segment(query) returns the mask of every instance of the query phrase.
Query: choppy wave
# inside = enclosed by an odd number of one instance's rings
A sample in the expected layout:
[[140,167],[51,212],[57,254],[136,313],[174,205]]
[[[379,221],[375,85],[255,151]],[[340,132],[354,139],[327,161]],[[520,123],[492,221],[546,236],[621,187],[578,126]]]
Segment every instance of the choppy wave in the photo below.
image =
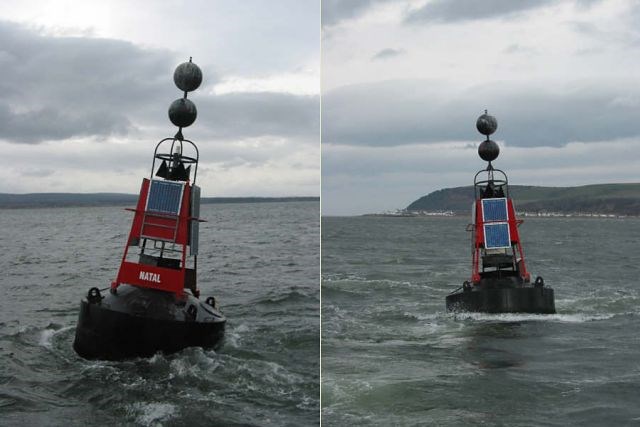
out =
[[640,222],[557,221],[553,219],[527,222],[521,231],[527,250],[528,270],[545,278],[545,283],[555,289],[557,315],[511,314],[447,313],[444,298],[469,275],[468,236],[463,232],[467,219],[455,218],[415,222],[396,218],[368,221],[357,218],[325,218],[322,229],[333,236],[323,242],[323,425],[502,425],[525,426],[541,422],[549,426],[580,425],[632,425],[636,420],[640,373],[635,367],[640,349],[640,292],[634,260],[637,245],[627,236],[640,235]]
[[569,314],[522,314],[508,313],[494,314],[461,312],[463,313],[448,313],[447,316],[455,320],[471,320],[481,322],[527,322],[531,321],[540,322],[552,322],[575,323],[581,323],[595,321],[610,319],[616,315],[612,313],[602,314],[587,314],[583,313]]
[[137,423],[144,426],[158,426],[176,416],[179,410],[177,406],[169,403],[153,402],[136,402],[127,406],[130,417],[134,418]]
[[[203,205],[202,215],[210,220],[201,230],[199,282],[203,295],[215,295],[228,319],[224,345],[217,351],[189,348],[175,354],[116,362],[83,360],[75,354],[72,347],[80,300],[91,286],[106,287],[113,278],[119,263],[126,234],[116,230],[129,230],[130,217],[113,208],[79,208],[9,212],[0,216],[0,226],[9,233],[6,238],[21,242],[14,257],[0,256],[0,269],[11,272],[10,286],[6,286],[0,306],[0,420],[1,425],[140,425],[144,426],[185,425],[226,425],[233,426],[308,425],[317,423],[319,409],[318,346],[318,270],[317,245],[308,244],[296,246],[294,242],[318,241],[318,206],[314,203],[251,206]],[[95,244],[95,235],[107,236],[103,246]]]
[[39,344],[42,346],[50,349],[53,348],[52,340],[58,335],[74,329],[74,326],[70,326],[62,327],[55,325],[50,324],[48,327],[41,331],[40,335]]

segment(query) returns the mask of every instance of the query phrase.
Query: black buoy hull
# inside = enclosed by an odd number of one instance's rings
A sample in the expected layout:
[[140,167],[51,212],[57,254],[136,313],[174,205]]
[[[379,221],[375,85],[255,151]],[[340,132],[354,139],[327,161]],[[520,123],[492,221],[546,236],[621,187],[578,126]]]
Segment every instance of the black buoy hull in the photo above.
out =
[[[82,300],[73,348],[81,357],[89,359],[119,360],[137,357],[149,357],[159,352],[170,354],[188,347],[216,348],[222,343],[226,320],[217,310],[212,309],[190,295],[186,303],[176,304],[174,295],[167,293],[142,289],[129,290],[128,295],[118,295],[125,285],[120,287],[117,295],[109,294],[97,301]],[[188,311],[191,305],[196,306],[197,310]]]
[[448,311],[484,312],[485,313],[521,313],[544,314],[556,314],[554,298],[554,292],[552,288],[544,287],[522,286],[524,287],[500,288],[484,288],[465,290],[452,294],[446,297],[446,307]]

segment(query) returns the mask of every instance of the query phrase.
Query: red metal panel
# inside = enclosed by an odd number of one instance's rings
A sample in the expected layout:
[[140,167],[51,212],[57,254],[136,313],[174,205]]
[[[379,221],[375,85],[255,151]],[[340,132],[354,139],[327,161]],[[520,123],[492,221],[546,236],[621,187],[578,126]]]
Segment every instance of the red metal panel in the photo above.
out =
[[519,242],[518,226],[514,208],[512,200],[508,198],[507,203],[508,203],[509,221],[509,226],[511,238],[511,242]]
[[[174,242],[182,245],[182,265],[184,265],[188,240],[188,233],[191,205],[190,201],[191,187],[187,184],[184,188],[181,208],[178,216],[174,217],[144,212],[151,180],[145,178],[142,182],[139,199],[136,207],[128,242],[130,243],[137,238],[145,237]],[[129,245],[127,245],[116,280],[112,285],[112,289],[124,283],[136,286],[178,293],[182,293],[184,288],[186,269],[178,270],[126,261]]]
[[184,285],[184,274],[183,270],[178,270],[129,262],[124,261],[121,265],[118,275],[117,284],[126,284],[178,293],[182,292]]
[[[482,207],[481,199],[476,200],[475,233],[475,245],[472,260],[472,282],[476,284],[480,282],[481,278],[479,271],[479,255],[480,249],[484,244],[484,237]],[[520,242],[518,230],[518,224],[522,222],[516,218],[514,206],[511,199],[507,199],[507,204],[509,220],[508,221],[511,239],[512,243],[516,244],[517,250],[520,256],[520,274],[526,282],[530,282],[530,274],[526,268],[524,253]]]
[[476,199],[476,213],[475,224],[476,242],[476,246],[483,245],[484,241],[483,218],[483,213],[481,199]]
[[179,219],[175,217],[162,216],[148,213],[145,216],[145,221],[142,227],[141,235],[145,237],[169,241],[173,242],[176,235],[176,229]]
[[182,197],[181,209],[178,216],[165,215],[149,212],[145,212],[146,201],[150,184],[149,179],[144,179],[135,215],[132,226],[132,237],[144,237],[173,242],[184,245],[188,245],[188,227],[190,215],[190,200],[191,188],[189,185],[185,185]]
[[481,199],[477,199],[475,203],[474,234],[475,232],[474,241],[474,248],[472,258],[472,273],[471,282],[475,284],[480,283],[479,266],[479,254],[480,248],[484,243],[484,231],[482,226],[483,222],[482,220],[483,216]]
[[139,238],[142,226],[143,214],[148,194],[149,186],[149,179],[144,178],[141,185],[140,195],[138,201],[132,225],[130,234],[130,238]]

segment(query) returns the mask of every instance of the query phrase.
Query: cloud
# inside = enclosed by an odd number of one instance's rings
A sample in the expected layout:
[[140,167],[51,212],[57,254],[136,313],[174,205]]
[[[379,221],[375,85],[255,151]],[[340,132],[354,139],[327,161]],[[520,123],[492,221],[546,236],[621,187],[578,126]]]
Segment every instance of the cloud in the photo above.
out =
[[419,8],[411,11],[405,16],[405,22],[412,24],[430,22],[453,22],[505,18],[509,18],[551,5],[563,3],[572,3],[583,9],[591,7],[603,0],[484,0],[480,1],[472,0],[433,0]]
[[575,141],[585,142],[606,140],[640,135],[640,123],[637,119],[640,115],[640,85],[633,81],[626,82],[618,81],[610,85],[587,82],[559,85],[529,81],[524,83],[497,82],[460,89],[439,81],[425,80],[400,80],[341,87],[326,93],[323,99],[323,141],[334,144],[376,146],[396,146],[419,143],[433,143],[447,141],[466,141],[482,138],[475,130],[475,119],[486,108],[498,118],[499,128],[493,139],[502,140],[513,146],[562,146]]
[[[92,138],[81,138],[63,143],[17,144],[0,141],[0,151],[9,156],[5,166],[0,169],[0,192],[14,193],[31,192],[117,192],[138,193],[141,178],[149,176],[154,146],[161,136],[137,139],[126,138],[97,141]],[[225,195],[317,195],[319,191],[319,146],[316,135],[314,142],[302,138],[263,137],[223,140],[210,140],[203,138],[193,138],[199,147],[200,159],[198,170],[198,181],[203,189],[203,194],[208,196]]]
[[539,51],[533,47],[521,45],[522,44],[513,43],[506,47],[503,52],[507,54],[518,54],[527,55],[531,56],[539,54]]
[[[0,67],[3,71],[3,77],[0,81],[0,90],[3,94],[0,104],[0,126],[3,130],[1,138],[19,143],[36,143],[48,140],[60,140],[78,136],[96,135],[104,137],[127,134],[135,125],[135,113],[147,109],[149,104],[170,102],[172,97],[167,90],[175,60],[169,52],[156,50],[144,50],[128,42],[115,40],[69,37],[46,37],[16,24],[0,21],[0,37],[4,42],[0,51]],[[176,90],[173,94],[176,98],[180,93]]]
[[557,2],[557,0],[484,0],[480,1],[472,0],[434,0],[417,9],[410,12],[405,16],[405,21],[409,23],[440,22],[452,22],[472,20],[491,19],[510,16],[546,6]]
[[373,54],[372,60],[375,60],[386,59],[398,56],[406,53],[407,52],[403,49],[386,48],[381,50],[374,55]]
[[[519,1],[401,0],[391,4],[377,4],[361,10],[329,31],[323,43],[322,157],[322,214],[360,214],[404,207],[422,195],[441,188],[469,185],[475,172],[485,164],[477,156],[477,145],[484,137],[475,130],[475,121],[485,108],[499,120],[498,132],[493,137],[503,148],[495,166],[505,169],[514,183],[537,185],[580,185],[600,182],[637,181],[640,143],[640,83],[632,71],[637,69],[638,57],[630,47],[639,39],[637,25],[640,9],[633,0],[557,0]],[[373,60],[372,55],[386,48],[405,48],[407,54],[387,60]]]
[[[343,146],[328,144],[323,146],[323,168],[322,203],[323,215],[351,215],[403,208],[416,199],[437,189],[471,185],[475,172],[487,166],[477,155],[477,144],[453,143],[421,144],[392,147]],[[586,143],[571,143],[561,147],[519,147],[502,145],[500,157],[493,164],[508,173],[510,183],[526,185],[565,186],[582,185],[606,182],[637,182],[637,171],[640,166],[640,158],[629,154],[640,150],[640,138]],[[595,163],[593,159],[608,159]]]
[[[578,49],[578,53],[594,53],[594,51],[604,51],[608,50],[613,46],[619,45],[624,49],[637,49],[640,45],[640,33],[635,29],[634,25],[624,26],[619,26],[613,30],[605,24],[575,20],[567,22],[566,25],[579,36],[586,40],[590,40],[598,44],[600,48],[583,49]],[[629,16],[633,16],[634,11],[630,10]],[[640,13],[637,14],[640,18]]]
[[261,92],[263,93],[233,93],[208,97],[194,101],[198,107],[199,117],[197,122],[206,137],[221,138],[245,138],[249,137],[285,135],[290,136],[304,136],[316,142],[319,131],[319,95],[309,95],[305,96],[280,93]]
[[[129,135],[149,126],[167,129],[172,134],[175,130],[167,118],[167,108],[172,101],[183,94],[172,83],[172,75],[175,65],[183,60],[169,51],[144,49],[125,41],[91,38],[67,37],[47,37],[16,24],[0,21],[0,39],[6,41],[0,49],[0,66],[3,71],[3,78],[0,82],[0,128],[4,129],[0,138],[11,142],[29,144],[80,137],[95,137],[104,138]],[[204,70],[205,80],[201,89],[190,95],[199,111],[194,133],[208,137],[239,138],[280,135],[285,136],[317,135],[319,128],[319,97],[315,95],[296,95],[284,93],[265,92],[227,93],[219,96],[205,89],[215,85],[218,79],[214,70]],[[190,129],[185,131],[185,135],[192,133]]]
[[322,0],[321,12],[322,26],[327,27],[335,25],[345,20],[358,17],[377,4],[388,2],[394,0]]
[[32,169],[22,170],[19,172],[21,176],[26,177],[34,177],[40,179],[48,177],[53,175],[55,172],[53,169],[39,168]]
[[105,136],[112,135],[122,135],[127,133],[132,125],[124,115],[107,112],[84,110],[73,111],[73,105],[61,108],[55,108],[51,106],[44,106],[35,110],[23,112],[13,112],[7,104],[0,104],[0,126],[3,130],[2,139],[23,143],[36,143],[46,140],[61,140],[76,136],[99,135]]
[[190,7],[176,8],[174,2],[142,1],[143,5],[117,1],[90,0],[66,9],[56,2],[33,0],[0,7],[0,66],[3,72],[0,81],[0,150],[7,154],[4,168],[0,169],[1,192],[63,191],[70,192],[138,192],[140,177],[149,176],[153,149],[159,140],[177,133],[167,116],[168,105],[183,94],[171,81],[175,66],[191,57],[203,69],[203,85],[189,96],[199,110],[195,124],[183,130],[185,137],[197,143],[200,153],[198,181],[206,195],[318,195],[320,174],[319,121],[319,3],[285,0],[271,3],[258,1],[245,2],[196,0]]

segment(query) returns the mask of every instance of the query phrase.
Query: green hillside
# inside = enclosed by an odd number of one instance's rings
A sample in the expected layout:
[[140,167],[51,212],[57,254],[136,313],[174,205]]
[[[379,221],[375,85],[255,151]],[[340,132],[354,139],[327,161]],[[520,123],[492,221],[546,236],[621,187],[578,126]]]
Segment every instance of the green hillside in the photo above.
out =
[[[630,184],[603,184],[574,187],[546,187],[510,185],[510,195],[514,200],[518,211],[537,212],[582,213],[594,213],[639,216],[640,212],[640,182]],[[420,198],[409,205],[406,209],[410,211],[453,211],[457,213],[464,213],[468,212],[473,201],[474,195],[472,186],[438,190]]]

